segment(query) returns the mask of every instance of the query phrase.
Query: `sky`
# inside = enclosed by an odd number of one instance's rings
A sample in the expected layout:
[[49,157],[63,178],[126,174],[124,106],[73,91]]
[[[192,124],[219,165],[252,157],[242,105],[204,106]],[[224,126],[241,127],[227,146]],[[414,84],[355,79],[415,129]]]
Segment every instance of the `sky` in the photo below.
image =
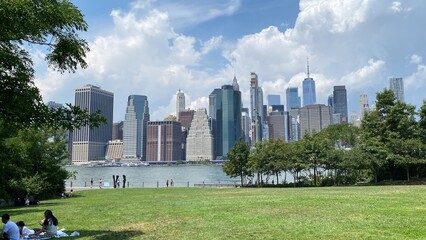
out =
[[259,85],[263,88],[265,105],[269,94],[280,94],[281,104],[285,104],[285,90],[289,87],[299,87],[299,97],[303,80],[306,76],[307,57],[310,63],[310,75],[316,82],[317,103],[327,104],[327,99],[336,85],[346,85],[349,115],[353,110],[359,114],[359,98],[361,94],[368,94],[370,106],[374,103],[376,93],[389,87],[389,77],[404,77],[405,102],[420,107],[426,97],[426,65],[423,59],[426,54],[426,31],[422,28],[426,20],[426,1],[410,0],[399,1],[385,0],[264,0],[138,0],[134,1],[116,0],[71,0],[83,13],[90,29],[79,35],[88,41],[90,50],[86,59],[89,67],[76,72],[62,74],[49,69],[44,61],[45,51],[39,47],[31,49],[36,71],[35,85],[40,89],[44,102],[74,103],[74,90],[89,83],[114,93],[114,122],[124,120],[128,95],[136,94],[148,96],[151,120],[162,120],[170,114],[175,115],[176,92],[181,89],[186,95],[186,109],[208,108],[208,96],[214,89],[231,83],[234,76],[238,79],[244,107],[249,107],[250,72],[256,72],[259,77]]

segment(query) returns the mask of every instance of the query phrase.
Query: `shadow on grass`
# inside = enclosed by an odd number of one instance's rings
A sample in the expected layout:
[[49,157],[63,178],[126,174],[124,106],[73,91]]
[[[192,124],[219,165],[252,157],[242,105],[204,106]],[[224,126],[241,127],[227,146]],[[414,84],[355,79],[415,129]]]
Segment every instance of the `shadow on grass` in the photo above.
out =
[[90,239],[99,240],[118,240],[116,239],[124,240],[131,239],[139,236],[143,236],[145,233],[141,231],[133,230],[113,231],[86,230],[79,231],[80,233],[80,237],[90,237]]

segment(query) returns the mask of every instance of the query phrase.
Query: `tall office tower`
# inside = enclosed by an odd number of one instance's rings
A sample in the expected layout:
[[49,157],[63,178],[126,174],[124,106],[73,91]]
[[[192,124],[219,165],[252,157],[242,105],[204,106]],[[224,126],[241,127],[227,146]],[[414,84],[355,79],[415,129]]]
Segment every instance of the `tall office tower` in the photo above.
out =
[[242,112],[241,93],[235,86],[229,85],[223,85],[221,89],[215,89],[209,96],[209,112],[212,119],[212,131],[214,139],[214,151],[215,159],[225,159],[229,150],[233,147],[234,143],[242,137],[242,129],[241,124]]
[[149,121],[147,129],[147,161],[171,161],[182,160],[182,155],[181,151],[182,139],[181,123],[176,121]]
[[177,121],[179,121],[179,112],[184,111],[185,109],[185,96],[183,92],[179,89],[179,90],[176,96],[176,113]]
[[300,98],[298,95],[298,88],[296,87],[291,87],[286,89],[286,101],[287,111],[289,111],[292,109],[300,108],[301,107]]
[[390,88],[394,93],[397,100],[401,102],[404,102],[404,87],[403,78],[397,77],[399,78],[395,77],[394,78],[390,78]]
[[364,119],[365,113],[369,113],[370,111],[370,109],[368,101],[368,95],[366,94],[361,94],[360,97],[360,120]]
[[267,96],[268,102],[268,106],[274,105],[278,105],[282,104],[279,102],[281,102],[280,99],[280,95],[274,95],[270,94]]
[[295,142],[301,139],[300,135],[300,108],[295,108],[288,111],[288,141],[291,142]]
[[186,159],[186,148],[188,132],[191,127],[191,123],[194,117],[195,110],[183,110],[178,113],[178,119],[182,126],[182,159]]
[[123,121],[119,121],[121,122],[113,123],[112,134],[112,140],[123,140],[123,131],[124,123]]
[[247,108],[242,108],[242,132],[243,138],[245,142],[250,144],[250,126],[251,122],[249,114],[249,109]]
[[347,93],[345,87],[346,86],[334,86],[333,89],[333,114],[340,114],[340,119],[341,123],[348,123],[348,116],[347,97]]
[[191,161],[205,161],[214,160],[213,151],[213,136],[211,132],[210,122],[208,118],[206,109],[202,108],[197,110],[194,115],[188,135],[186,141],[186,160]]
[[264,116],[263,109],[263,93],[262,89],[258,86],[258,77],[256,73],[252,72],[251,74],[250,87],[250,108],[252,124],[251,125],[251,130],[252,134],[251,139],[252,144],[255,144],[255,142],[262,140],[262,133],[264,121],[263,116]]
[[101,160],[105,159],[106,145],[107,147],[108,142],[112,137],[113,106],[113,100],[114,96],[113,93],[103,90],[99,87],[95,86],[89,84],[75,90],[75,105],[83,109],[87,110],[89,114],[95,113],[96,111],[100,110],[102,115],[106,120],[106,124],[102,124],[97,128],[90,129],[88,125],[82,127],[78,129],[74,129],[73,136],[72,163],[79,164],[95,160]]
[[123,160],[139,160],[146,161],[146,150],[147,124],[150,119],[148,103],[147,97],[143,95],[130,95],[128,98],[124,124],[123,127]]
[[312,105],[312,104],[316,104],[316,98],[315,81],[310,76],[309,63],[309,59],[307,62],[307,78],[304,79],[302,84],[303,86],[303,106]]
[[300,128],[302,139],[306,132],[311,133],[314,131],[319,132],[331,124],[331,116],[330,107],[323,104],[313,104],[315,105],[310,105],[300,108]]

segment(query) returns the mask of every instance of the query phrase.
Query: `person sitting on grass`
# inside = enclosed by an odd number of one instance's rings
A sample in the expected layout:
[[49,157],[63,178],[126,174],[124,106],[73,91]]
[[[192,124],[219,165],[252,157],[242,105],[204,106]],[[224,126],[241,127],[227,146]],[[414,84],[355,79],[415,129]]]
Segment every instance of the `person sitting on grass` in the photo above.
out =
[[56,217],[53,214],[51,210],[46,210],[44,213],[45,218],[39,223],[43,226],[42,227],[41,232],[48,236],[53,236],[57,234],[58,228],[58,221]]
[[19,230],[20,235],[22,238],[27,237],[30,235],[35,234],[35,231],[26,227],[25,223],[23,221],[19,221],[16,223],[19,229]]
[[2,217],[2,222],[5,224],[2,230],[2,234],[0,237],[0,239],[17,240],[19,240],[19,231],[18,227],[14,222],[10,220],[10,218],[9,214],[3,214]]

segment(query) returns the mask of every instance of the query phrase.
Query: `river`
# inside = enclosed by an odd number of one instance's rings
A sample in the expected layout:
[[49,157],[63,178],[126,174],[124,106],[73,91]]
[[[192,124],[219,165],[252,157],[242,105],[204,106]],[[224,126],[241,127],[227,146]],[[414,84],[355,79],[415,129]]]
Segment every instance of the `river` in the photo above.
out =
[[166,181],[169,180],[169,182],[173,179],[173,187],[194,187],[194,184],[201,184],[204,182],[205,184],[230,183],[237,183],[241,180],[238,178],[229,178],[223,171],[221,165],[163,165],[159,166],[151,166],[129,167],[124,166],[120,167],[88,167],[68,166],[65,168],[69,171],[77,171],[75,178],[67,179],[66,184],[67,188],[90,188],[90,182],[93,177],[93,187],[99,188],[100,179],[102,179],[102,187],[112,187],[113,180],[112,175],[119,175],[119,179],[121,184],[123,183],[123,175],[126,175],[126,187],[135,188],[148,187],[146,188],[166,187]]

